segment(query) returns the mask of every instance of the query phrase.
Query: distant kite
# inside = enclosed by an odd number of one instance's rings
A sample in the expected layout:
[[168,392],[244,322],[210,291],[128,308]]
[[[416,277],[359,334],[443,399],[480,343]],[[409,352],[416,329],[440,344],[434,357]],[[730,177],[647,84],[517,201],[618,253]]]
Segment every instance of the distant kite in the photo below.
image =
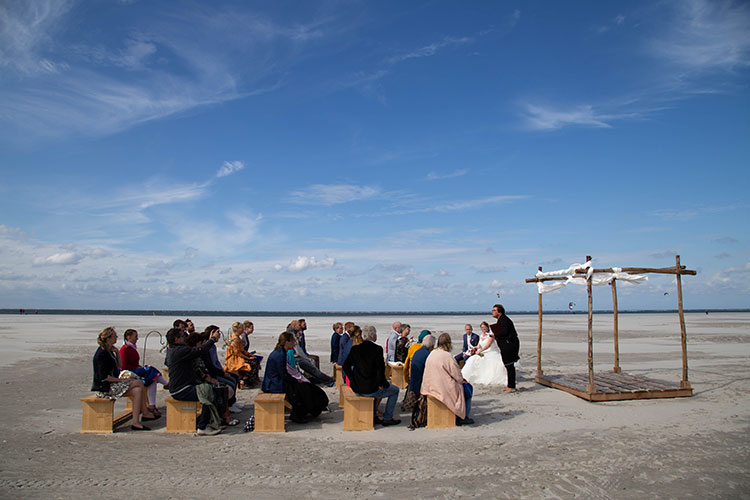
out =
[[497,297],[500,298],[500,293],[497,293]]
[[668,292],[664,292],[663,296],[664,294],[664,296],[668,295]]
[[573,302],[569,302],[568,307],[570,311],[572,311],[575,305],[575,303]]

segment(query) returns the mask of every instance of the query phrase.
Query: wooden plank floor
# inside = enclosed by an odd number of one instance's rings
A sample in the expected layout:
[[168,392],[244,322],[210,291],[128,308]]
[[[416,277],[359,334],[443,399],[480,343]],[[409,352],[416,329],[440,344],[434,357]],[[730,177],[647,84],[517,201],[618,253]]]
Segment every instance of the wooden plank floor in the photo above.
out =
[[593,375],[596,388],[596,392],[592,394],[587,393],[588,381],[588,373],[557,375],[544,375],[536,377],[536,381],[543,385],[565,391],[590,401],[604,401],[663,398],[686,397],[692,396],[692,388],[681,388],[679,383],[672,383],[626,373],[598,372]]

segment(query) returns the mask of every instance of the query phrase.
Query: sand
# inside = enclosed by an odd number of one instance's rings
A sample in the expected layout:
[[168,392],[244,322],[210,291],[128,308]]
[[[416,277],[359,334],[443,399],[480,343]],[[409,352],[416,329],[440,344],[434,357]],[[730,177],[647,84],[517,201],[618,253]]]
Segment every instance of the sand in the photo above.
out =
[[[138,329],[142,340],[148,330],[166,331],[173,318],[121,316],[0,316],[0,396],[3,402],[0,411],[0,498],[349,498],[750,498],[750,399],[746,385],[750,379],[750,313],[687,314],[690,379],[695,392],[692,398],[593,403],[535,383],[537,317],[512,316],[521,338],[520,392],[508,395],[499,388],[476,388],[472,413],[476,425],[447,430],[407,429],[408,414],[399,426],[360,432],[342,432],[343,410],[337,409],[337,393],[326,388],[333,410],[307,426],[287,422],[285,434],[243,433],[240,425],[214,437],[164,434],[165,419],[151,422],[154,432],[133,433],[127,425],[111,435],[80,435],[81,409],[79,398],[88,395],[96,333],[105,326]],[[677,314],[620,315],[621,365],[625,371],[678,383],[682,372]],[[338,320],[376,325],[382,346],[394,318],[409,322],[415,334],[423,328],[451,333],[457,344],[466,321],[477,327],[484,316],[349,317],[308,319],[308,350],[321,356],[322,367],[330,373],[328,350],[331,322]],[[583,372],[586,358],[586,315],[545,315],[544,373]],[[290,317],[251,318],[257,327],[251,344],[260,354],[268,354]],[[595,322],[595,369],[612,370],[611,315],[599,315]],[[146,361],[161,367],[163,359],[153,335],[148,340]],[[197,328],[216,323],[225,331],[235,318],[195,317]],[[250,404],[258,390],[241,391],[238,398],[249,407],[238,417],[244,421],[253,413]],[[160,407],[168,392],[159,390]]]

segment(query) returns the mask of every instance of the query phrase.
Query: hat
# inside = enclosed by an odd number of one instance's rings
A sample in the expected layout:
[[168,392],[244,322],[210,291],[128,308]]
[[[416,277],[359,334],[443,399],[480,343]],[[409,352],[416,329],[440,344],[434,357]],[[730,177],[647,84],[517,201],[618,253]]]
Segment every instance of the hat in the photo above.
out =
[[428,335],[431,335],[431,332],[428,330],[423,330],[420,332],[419,339],[419,343],[422,343],[423,339]]

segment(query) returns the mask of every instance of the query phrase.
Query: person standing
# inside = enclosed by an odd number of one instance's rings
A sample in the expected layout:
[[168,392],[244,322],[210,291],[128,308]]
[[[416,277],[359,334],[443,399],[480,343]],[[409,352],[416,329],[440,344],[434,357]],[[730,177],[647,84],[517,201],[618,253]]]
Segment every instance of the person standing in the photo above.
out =
[[492,311],[492,316],[498,321],[490,327],[502,355],[503,363],[506,369],[508,378],[506,392],[516,392],[516,382],[515,363],[520,360],[519,355],[520,344],[516,330],[512,321],[506,316],[504,306],[500,304],[494,304]]
[[394,362],[395,358],[396,342],[400,335],[401,323],[400,321],[395,321],[392,325],[392,329],[386,342],[386,362]]

